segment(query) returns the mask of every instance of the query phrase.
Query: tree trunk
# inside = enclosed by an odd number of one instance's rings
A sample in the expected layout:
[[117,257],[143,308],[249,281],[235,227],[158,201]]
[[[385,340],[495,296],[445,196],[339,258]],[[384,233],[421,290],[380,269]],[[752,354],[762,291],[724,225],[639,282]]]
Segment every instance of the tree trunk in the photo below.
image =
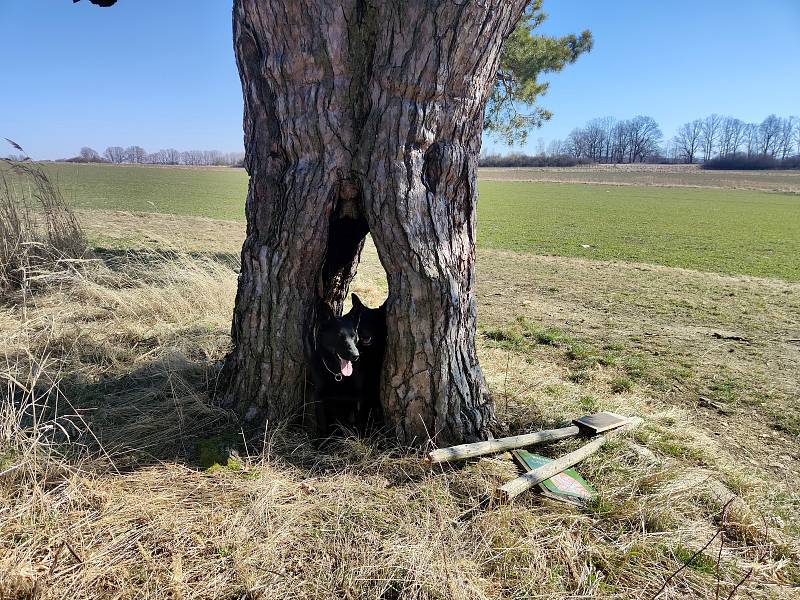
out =
[[371,233],[389,281],[387,350],[382,381],[384,414],[402,444],[420,444],[431,438],[440,444],[473,441],[481,437],[492,416],[492,407],[475,348],[476,315],[474,257],[477,158],[480,148],[484,107],[496,72],[502,43],[522,13],[525,0],[406,1],[326,0],[283,2],[276,0],[235,0],[234,40],[244,93],[246,166],[251,178],[246,207],[247,230],[232,329],[234,347],[225,364],[226,402],[248,419],[280,420],[301,416],[304,407],[305,371],[319,299],[340,308],[356,270],[365,235]]

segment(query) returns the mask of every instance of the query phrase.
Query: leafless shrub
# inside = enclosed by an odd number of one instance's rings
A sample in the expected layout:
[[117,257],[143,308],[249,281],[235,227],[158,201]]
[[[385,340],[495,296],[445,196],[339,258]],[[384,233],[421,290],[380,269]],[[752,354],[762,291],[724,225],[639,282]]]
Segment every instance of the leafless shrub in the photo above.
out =
[[579,159],[567,154],[563,154],[547,156],[543,155],[533,156],[517,153],[516,154],[500,155],[487,155],[481,158],[479,162],[479,167],[569,167],[588,164],[591,162],[587,159]]
[[742,153],[728,155],[730,156],[719,157],[708,160],[703,163],[702,168],[708,170],[758,170],[781,169],[800,169],[800,156],[790,157],[783,159],[775,158],[768,155],[761,155],[749,156]]
[[5,167],[0,173],[0,294],[5,294],[13,290],[29,289],[43,270],[51,271],[85,255],[87,243],[78,219],[65,200],[58,186],[51,179],[42,167],[26,158],[21,161],[3,160]]

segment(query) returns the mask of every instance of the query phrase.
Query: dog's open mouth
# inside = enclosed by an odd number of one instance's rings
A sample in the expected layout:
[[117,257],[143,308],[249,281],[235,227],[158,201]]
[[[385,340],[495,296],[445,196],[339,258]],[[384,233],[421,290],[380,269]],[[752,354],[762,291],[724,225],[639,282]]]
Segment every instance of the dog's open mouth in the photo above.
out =
[[347,377],[351,376],[353,372],[353,366],[352,362],[343,358],[339,355],[340,365],[340,369],[342,376]]

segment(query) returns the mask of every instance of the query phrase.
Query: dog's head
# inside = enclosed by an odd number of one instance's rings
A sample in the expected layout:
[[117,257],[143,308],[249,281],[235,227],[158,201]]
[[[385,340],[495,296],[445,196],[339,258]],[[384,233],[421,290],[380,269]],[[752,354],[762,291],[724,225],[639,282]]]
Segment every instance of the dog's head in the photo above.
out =
[[365,353],[373,349],[379,348],[385,344],[386,334],[386,307],[385,303],[377,308],[370,308],[365,305],[355,293],[352,294],[353,311],[357,311],[359,316],[358,332],[358,340],[357,345],[361,352]]
[[337,317],[326,303],[321,303],[319,325],[317,336],[318,349],[323,355],[323,360],[327,359],[326,366],[336,374],[336,367],[344,378],[353,374],[353,363],[359,360],[360,354],[357,346],[360,310],[353,309],[341,317]]

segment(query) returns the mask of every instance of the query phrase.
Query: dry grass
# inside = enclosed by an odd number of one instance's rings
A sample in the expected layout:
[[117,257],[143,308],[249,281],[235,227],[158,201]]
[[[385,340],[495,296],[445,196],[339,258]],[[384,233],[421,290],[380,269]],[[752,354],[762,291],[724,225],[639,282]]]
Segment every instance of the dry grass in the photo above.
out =
[[[683,332],[671,342],[660,334],[667,325],[688,328],[654,299],[676,284],[715,293],[730,286],[751,309],[736,333],[748,336],[796,325],[794,309],[775,312],[784,298],[796,299],[797,285],[702,275],[678,270],[522,256],[481,252],[481,318],[486,336],[479,351],[500,408],[500,429],[511,432],[560,424],[579,414],[605,408],[645,417],[645,426],[579,466],[582,474],[599,489],[600,500],[583,511],[526,494],[511,508],[486,504],[487,492],[513,474],[511,463],[502,456],[427,472],[417,454],[384,448],[379,440],[346,439],[319,453],[299,433],[277,427],[246,433],[210,403],[219,361],[226,351],[235,282],[234,262],[226,253],[236,245],[234,224],[208,223],[226,242],[207,249],[216,255],[188,254],[179,249],[101,254],[23,305],[0,309],[0,343],[4,389],[0,436],[0,598],[535,598],[648,598],[721,528],[724,542],[717,574],[718,540],[669,582],[662,598],[715,598],[718,580],[722,599],[754,568],[737,592],[754,598],[787,597],[800,585],[796,481],[776,479],[763,454],[758,469],[741,462],[730,439],[698,419],[714,410],[693,406],[679,390],[661,391],[654,379],[675,361],[644,365],[630,361],[651,346],[632,347],[630,338],[600,343],[606,333],[657,334],[662,352],[679,352],[688,338],[701,350],[704,337]],[[355,289],[374,304],[386,289],[371,247]],[[703,303],[680,309],[701,330],[740,321],[736,315],[718,317]],[[169,237],[176,245],[198,222],[169,220]],[[753,365],[772,360],[770,337],[742,362]],[[116,215],[120,245],[136,235],[125,215]],[[720,427],[737,427],[743,417],[736,402],[732,414],[719,416]],[[644,283],[660,287],[627,299],[620,288]],[[769,414],[753,407],[756,431],[768,430]],[[204,469],[202,454],[209,447],[219,451],[218,465]],[[786,452],[797,453],[799,444],[788,433],[777,432]],[[558,454],[575,446],[568,442],[545,450]],[[726,520],[721,519],[722,507],[733,498]],[[622,377],[632,378],[631,386],[613,385]],[[717,360],[713,351],[696,363]]]
[[55,268],[63,268],[72,260],[85,254],[87,243],[79,223],[74,213],[64,200],[60,190],[39,165],[30,162],[2,161],[3,168],[0,172],[0,294],[5,294],[13,290],[21,290],[24,294]]

